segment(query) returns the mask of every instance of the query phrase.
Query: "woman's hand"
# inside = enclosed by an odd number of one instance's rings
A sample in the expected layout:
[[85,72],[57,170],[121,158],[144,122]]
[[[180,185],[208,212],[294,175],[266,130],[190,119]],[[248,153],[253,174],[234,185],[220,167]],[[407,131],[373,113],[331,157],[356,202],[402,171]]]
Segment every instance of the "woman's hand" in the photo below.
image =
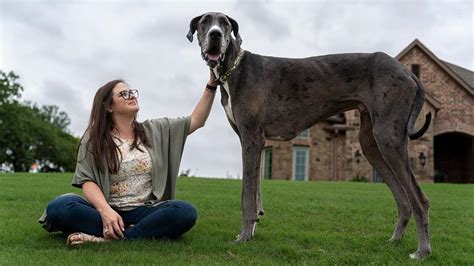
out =
[[209,71],[210,69],[210,76],[209,80],[207,84],[208,84],[215,87],[218,85],[216,76],[215,75],[212,69],[210,67]]
[[100,212],[103,224],[103,232],[104,238],[109,240],[114,239],[120,239],[124,237],[123,233],[124,231],[124,224],[121,216],[114,210],[110,207]]
[[103,234],[104,238],[109,240],[123,238],[124,226],[123,220],[119,214],[113,210],[107,202],[105,198],[103,193],[96,183],[89,181],[82,184],[83,192],[85,197],[97,210],[100,214],[102,219],[103,225]]

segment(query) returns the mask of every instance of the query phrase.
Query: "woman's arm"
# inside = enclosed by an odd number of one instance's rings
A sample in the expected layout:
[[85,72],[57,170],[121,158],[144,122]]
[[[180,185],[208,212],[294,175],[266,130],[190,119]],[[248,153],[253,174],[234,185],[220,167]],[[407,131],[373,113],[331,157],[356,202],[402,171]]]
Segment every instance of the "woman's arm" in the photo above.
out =
[[103,225],[103,232],[104,238],[109,239],[116,239],[123,238],[124,224],[122,219],[120,215],[114,210],[110,206],[107,202],[102,192],[96,183],[90,181],[83,183],[82,187],[85,198],[95,207],[100,214],[102,219]]
[[[211,110],[215,95],[215,91],[210,90],[206,88],[200,100],[191,115],[191,121],[188,133],[188,135],[192,134],[196,130],[204,126],[207,119]],[[216,88],[217,84],[216,79],[211,69],[210,78],[207,84]]]

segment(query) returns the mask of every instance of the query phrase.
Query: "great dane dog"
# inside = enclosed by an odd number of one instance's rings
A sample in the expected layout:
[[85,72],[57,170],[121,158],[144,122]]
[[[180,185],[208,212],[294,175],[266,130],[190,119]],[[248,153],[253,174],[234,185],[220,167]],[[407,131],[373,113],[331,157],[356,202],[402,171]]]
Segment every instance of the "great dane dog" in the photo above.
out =
[[[230,124],[240,138],[243,159],[242,226],[236,241],[248,241],[255,235],[256,224],[263,213],[260,194],[259,174],[260,158],[265,139],[276,140],[291,140],[300,132],[327,118],[339,113],[353,109],[358,109],[361,117],[359,140],[365,156],[372,165],[381,175],[392,192],[398,206],[398,220],[393,234],[390,240],[395,241],[402,238],[411,214],[414,214],[418,230],[418,250],[410,255],[411,259],[431,255],[428,213],[429,201],[420,188],[411,170],[407,149],[407,136],[413,139],[419,138],[429,128],[431,113],[427,114],[424,125],[417,133],[414,129],[414,125],[424,103],[425,93],[422,85],[418,79],[401,64],[386,54],[379,52],[368,54],[357,53],[328,55],[298,59],[282,58],[263,56],[246,51],[241,48],[242,41],[237,21],[224,14],[211,12],[201,15],[192,19],[187,37],[191,43],[196,31],[203,58],[219,80],[222,96],[221,101]],[[231,35],[232,31],[235,39]]]

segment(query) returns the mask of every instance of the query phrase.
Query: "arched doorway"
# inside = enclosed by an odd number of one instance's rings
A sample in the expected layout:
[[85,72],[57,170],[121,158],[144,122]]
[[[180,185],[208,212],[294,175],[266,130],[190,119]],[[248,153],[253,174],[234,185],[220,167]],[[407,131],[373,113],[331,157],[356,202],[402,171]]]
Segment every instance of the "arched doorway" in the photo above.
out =
[[434,167],[435,171],[434,182],[463,183],[474,183],[474,137],[466,134],[455,132],[457,133],[446,133],[434,137]]

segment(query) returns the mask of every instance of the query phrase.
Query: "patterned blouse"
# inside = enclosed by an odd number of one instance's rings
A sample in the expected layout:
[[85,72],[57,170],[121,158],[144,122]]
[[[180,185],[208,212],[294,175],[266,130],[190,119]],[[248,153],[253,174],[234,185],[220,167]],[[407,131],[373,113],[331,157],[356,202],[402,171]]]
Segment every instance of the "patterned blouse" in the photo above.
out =
[[136,148],[129,150],[133,143],[133,139],[124,139],[114,136],[114,141],[120,150],[122,157],[118,174],[110,174],[110,195],[108,201],[110,206],[121,211],[128,211],[140,206],[144,206],[145,202],[155,199],[155,198],[152,192],[152,184],[151,171],[152,167],[151,158],[147,150],[141,142],[138,147],[144,152],[142,152]]

